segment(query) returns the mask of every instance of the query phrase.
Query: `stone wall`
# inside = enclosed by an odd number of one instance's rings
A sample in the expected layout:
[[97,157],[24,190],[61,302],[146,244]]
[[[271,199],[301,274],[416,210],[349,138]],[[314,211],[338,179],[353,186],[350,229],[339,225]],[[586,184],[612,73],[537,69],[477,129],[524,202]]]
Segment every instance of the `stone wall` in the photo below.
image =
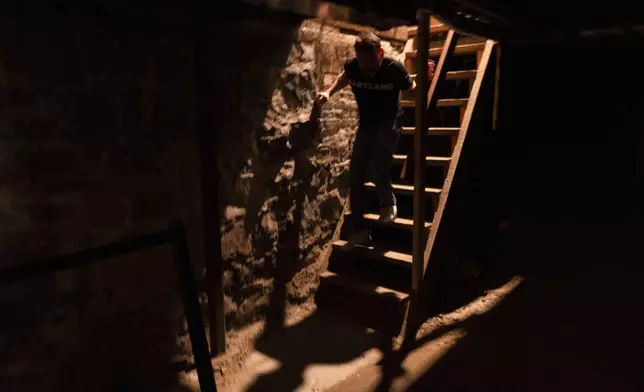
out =
[[[0,268],[49,257],[164,228],[171,219],[179,218],[185,222],[199,279],[203,277],[201,207],[194,106],[193,53],[189,10],[175,7],[130,14],[108,6],[93,11],[89,5],[81,11],[55,9],[32,14],[2,14],[0,22]],[[248,8],[234,15],[221,15],[214,21],[221,34],[213,38],[213,50],[221,60],[213,71],[217,86],[212,113],[216,118],[222,242],[225,274],[225,306],[228,328],[240,327],[265,316],[270,301],[278,315],[287,303],[296,304],[310,300],[317,284],[317,272],[324,267],[325,246],[334,232],[347,195],[347,166],[357,118],[351,91],[343,91],[321,110],[313,105],[316,86],[330,83],[351,51],[353,37],[326,26],[320,35],[319,25],[296,17]],[[177,381],[166,365],[189,352],[169,247],[131,254],[82,269],[0,287],[0,390],[99,390],[135,382],[147,390],[167,390]],[[399,56],[387,43],[387,52]]]
[[[222,81],[222,95],[228,96],[226,112],[221,119],[223,135],[220,139],[220,167],[223,177],[220,187],[225,208],[223,212],[222,243],[225,262],[226,312],[230,325],[241,325],[262,315],[273,291],[278,314],[285,295],[291,303],[301,303],[311,298],[317,285],[317,274],[325,262],[324,251],[335,230],[347,196],[347,172],[352,142],[357,125],[357,108],[349,88],[334,96],[322,109],[314,104],[315,91],[329,86],[341,71],[344,61],[352,54],[355,37],[314,21],[298,22],[292,20],[257,28],[258,20],[247,17],[243,20],[235,20],[230,27],[237,39],[228,43],[236,61],[222,65],[231,68],[221,73],[234,83]],[[388,55],[400,58],[402,47],[394,48],[385,41],[384,45]],[[283,273],[281,281],[289,287],[272,291],[274,276]],[[256,62],[249,68],[238,68],[243,61]],[[255,44],[261,38],[265,42],[260,49]],[[257,91],[257,85],[268,87],[263,92]],[[264,107],[256,103],[266,101]]]

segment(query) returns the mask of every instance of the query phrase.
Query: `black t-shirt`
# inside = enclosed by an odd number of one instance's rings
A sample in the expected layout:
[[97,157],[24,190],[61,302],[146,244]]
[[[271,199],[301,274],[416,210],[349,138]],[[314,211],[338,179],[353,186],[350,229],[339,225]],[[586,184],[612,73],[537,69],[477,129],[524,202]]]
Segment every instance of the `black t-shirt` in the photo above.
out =
[[394,120],[400,115],[399,91],[411,89],[412,82],[403,64],[396,60],[385,57],[378,71],[371,77],[364,75],[359,66],[357,59],[353,57],[345,61],[344,70],[357,102],[361,125],[385,121]]

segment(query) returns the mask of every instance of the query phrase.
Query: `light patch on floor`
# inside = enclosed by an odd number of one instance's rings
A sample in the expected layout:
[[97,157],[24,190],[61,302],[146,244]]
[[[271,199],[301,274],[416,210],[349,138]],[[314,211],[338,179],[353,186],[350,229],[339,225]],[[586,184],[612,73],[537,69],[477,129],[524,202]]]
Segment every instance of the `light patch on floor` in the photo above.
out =
[[[382,364],[383,354],[378,348],[370,348],[360,353],[356,353],[356,358],[340,363],[310,363],[304,367],[301,373],[302,382],[298,385],[279,392],[321,392],[325,391],[344,392],[349,390],[353,392],[372,391],[382,380]],[[391,391],[403,391],[415,382],[419,376],[425,373],[468,333],[463,328],[456,328],[442,334],[420,345],[410,352],[401,364],[401,373],[391,380]],[[418,333],[417,339],[421,339],[442,328],[451,326],[469,318],[486,313],[497,305],[521,283],[523,279],[517,276],[501,287],[488,291],[485,295],[458,309],[453,312],[435,317],[423,324]],[[229,383],[223,383],[221,377],[218,377],[218,391],[223,392],[245,392],[261,377],[283,370],[283,364],[278,360],[256,350],[244,360],[242,370],[234,376],[235,380]],[[182,376],[182,383],[192,391],[199,392],[197,374],[193,371]],[[292,342],[294,355],[301,349],[297,342]],[[300,318],[286,324],[293,327],[304,320]],[[323,330],[329,325],[320,325],[321,333],[328,332]],[[347,330],[344,339],[352,336]],[[289,341],[284,342],[290,352]],[[334,327],[343,329],[341,323]],[[310,339],[316,339],[315,333]],[[313,325],[318,325],[317,320]]]
[[[404,391],[433,366],[467,335],[467,330],[460,328],[456,328],[442,334],[422,344],[414,349],[406,356],[401,365],[401,373],[389,381],[389,391]],[[428,320],[419,330],[416,340],[421,340],[441,328],[449,327],[469,318],[486,313],[498,305],[503,299],[517,288],[524,279],[517,275],[507,283],[496,289],[487,291],[485,295],[450,313],[441,315]],[[346,391],[359,392],[371,392],[377,389],[383,378],[383,368],[381,364],[373,364],[361,369],[350,378],[326,391],[331,392],[342,392]]]
[[382,359],[382,354],[378,349],[373,349],[368,351],[365,355],[352,361],[342,364],[337,365],[319,364],[308,365],[303,374],[304,382],[296,391],[301,392],[324,391],[345,380],[364,366],[372,363],[376,363]]

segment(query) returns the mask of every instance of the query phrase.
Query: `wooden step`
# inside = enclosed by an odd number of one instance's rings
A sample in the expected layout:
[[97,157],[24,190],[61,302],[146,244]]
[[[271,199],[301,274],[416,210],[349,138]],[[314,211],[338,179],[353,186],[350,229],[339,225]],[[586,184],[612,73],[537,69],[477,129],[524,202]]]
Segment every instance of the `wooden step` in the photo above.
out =
[[355,254],[364,257],[372,259],[382,260],[393,264],[397,264],[405,266],[411,266],[412,260],[412,256],[408,254],[398,252],[386,249],[382,249],[372,246],[361,246],[347,247],[347,241],[341,240],[337,240],[332,243],[333,250],[334,249],[353,252]]
[[[454,55],[465,55],[474,54],[484,49],[486,43],[474,43],[461,45],[457,45],[454,50]],[[429,57],[439,57],[442,52],[443,48],[441,47],[429,49]],[[415,59],[417,56],[417,51],[411,51],[405,53],[408,58]]]
[[[413,230],[413,219],[407,219],[398,217],[394,222],[390,223],[383,223],[379,221],[379,215],[377,214],[368,213],[364,215],[364,219],[368,222],[374,224],[378,224],[395,227],[407,230]],[[425,222],[424,225],[427,229],[431,227],[431,222]]]
[[[477,71],[475,70],[466,70],[464,71],[448,71],[446,75],[446,80],[452,81],[457,80],[464,80],[473,79],[476,77]],[[416,79],[417,75],[418,74],[410,74],[410,77],[414,80]]]
[[[431,127],[427,130],[429,135],[438,136],[456,136],[460,130],[460,127]],[[414,135],[416,127],[401,127],[401,135]]]
[[[466,106],[468,102],[468,98],[453,98],[449,99],[440,99],[436,102],[438,107],[462,107]],[[416,104],[416,100],[401,100],[400,103],[403,108],[414,108]]]
[[386,294],[391,295],[392,298],[399,302],[405,301],[409,298],[409,294],[384,287],[371,284],[364,282],[357,282],[352,280],[348,282],[338,274],[330,271],[326,271],[321,273],[320,274],[320,279],[335,285],[345,285],[347,282],[353,290],[362,292],[366,295],[379,295]]
[[[414,189],[413,185],[393,184],[393,188],[395,193],[400,194],[404,194],[409,195],[413,194],[413,189]],[[438,188],[434,188],[426,187],[425,189],[425,193],[431,195],[440,195],[442,190]],[[368,189],[372,189],[372,190],[376,188],[375,183],[369,182],[364,184]]]
[[462,107],[466,106],[469,100],[468,98],[451,98],[449,99],[439,99],[437,102],[437,106],[440,107]]
[[[451,157],[444,157],[430,156],[426,156],[426,162],[428,166],[439,166],[449,164],[451,161]],[[395,154],[393,157],[393,163],[400,164],[404,163],[407,158],[407,155]]]
[[[437,24],[432,24],[430,27],[430,33],[439,34],[437,33],[442,33],[446,32],[450,30],[449,26],[443,23],[435,23]],[[413,38],[417,34],[418,26],[413,26],[408,29],[408,36],[409,38]]]
[[320,283],[315,295],[315,302],[319,310],[324,309],[335,314],[348,318],[365,326],[376,330],[388,336],[398,336],[401,332],[409,300],[409,294],[365,281],[358,276],[347,276],[329,271],[320,273]]

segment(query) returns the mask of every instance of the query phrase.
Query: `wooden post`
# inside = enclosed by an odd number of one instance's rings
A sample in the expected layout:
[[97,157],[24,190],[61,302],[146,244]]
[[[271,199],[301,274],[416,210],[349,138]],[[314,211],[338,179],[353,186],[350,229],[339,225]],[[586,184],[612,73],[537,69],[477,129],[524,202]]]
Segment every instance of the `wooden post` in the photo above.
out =
[[419,288],[423,278],[424,268],[425,234],[425,181],[426,165],[425,161],[426,139],[428,124],[428,111],[427,107],[428,93],[428,59],[430,43],[430,12],[426,10],[419,10],[418,15],[418,26],[416,39],[417,45],[417,76],[416,81],[417,85],[416,92],[416,128],[413,139],[414,147],[414,182],[413,205],[413,239],[412,292],[416,292]]
[[212,59],[212,54],[214,42],[210,40],[211,34],[210,23],[214,3],[206,0],[194,0],[193,14],[194,53],[196,108],[201,184],[204,254],[206,269],[206,288],[208,300],[208,309],[211,355],[225,352],[226,345],[225,338],[225,324],[223,304],[223,273],[221,253],[221,239],[219,227],[217,173],[217,157],[215,132],[216,128],[212,112],[213,105],[212,101],[215,91],[212,74],[216,67]]

